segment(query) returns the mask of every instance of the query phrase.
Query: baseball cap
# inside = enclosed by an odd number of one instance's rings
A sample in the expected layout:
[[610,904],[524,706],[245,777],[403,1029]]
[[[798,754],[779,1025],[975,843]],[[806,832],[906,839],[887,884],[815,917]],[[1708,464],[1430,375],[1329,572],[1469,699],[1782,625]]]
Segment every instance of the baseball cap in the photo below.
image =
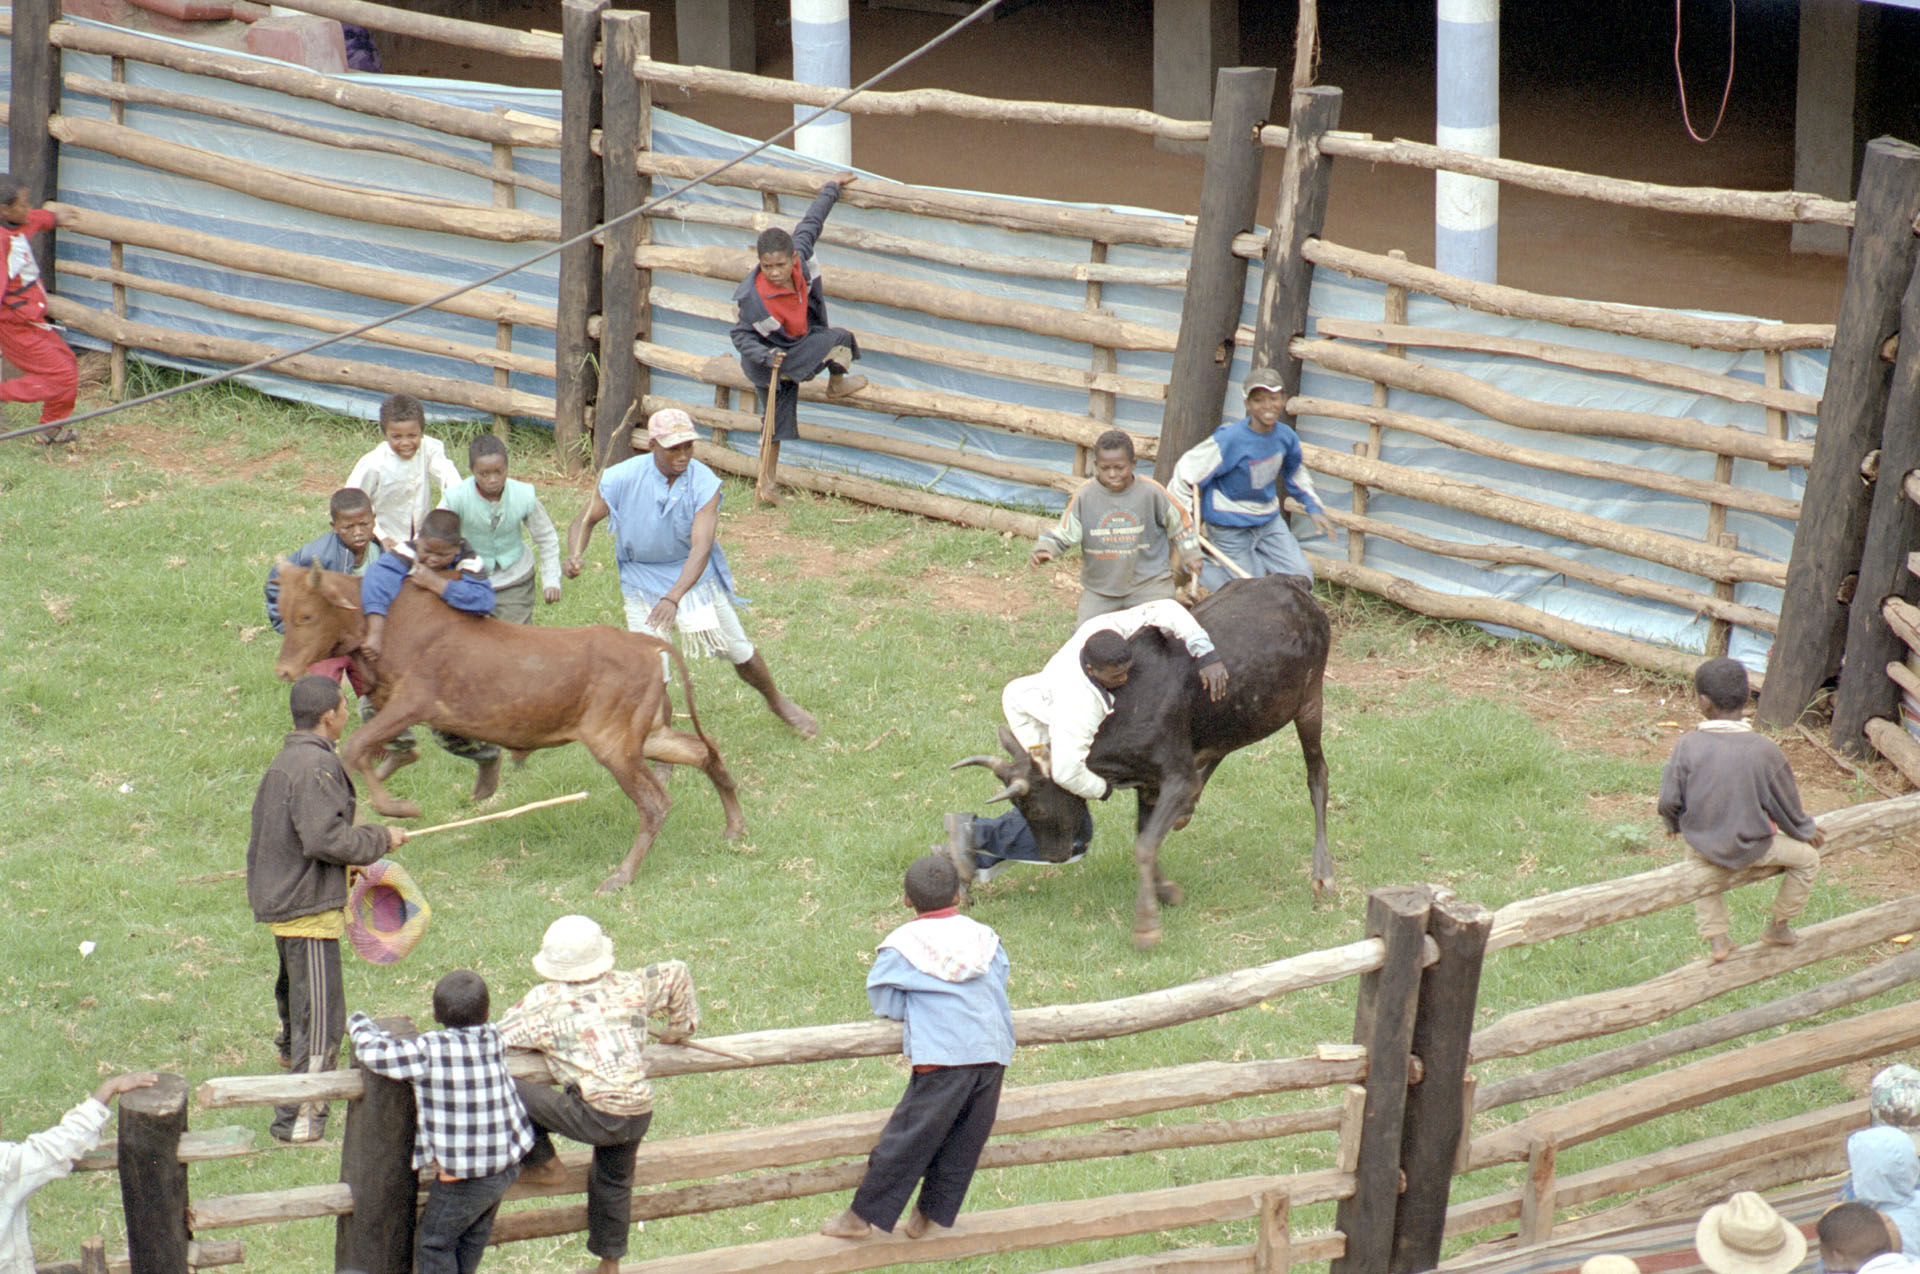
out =
[[1263,367],[1253,367],[1243,382],[1243,391],[1248,394],[1257,389],[1263,389],[1274,392],[1282,390],[1283,384],[1280,374],[1271,368]]
[[654,413],[649,420],[647,430],[652,445],[659,447],[672,447],[697,440],[697,435],[693,420],[685,411],[675,408],[667,408]]

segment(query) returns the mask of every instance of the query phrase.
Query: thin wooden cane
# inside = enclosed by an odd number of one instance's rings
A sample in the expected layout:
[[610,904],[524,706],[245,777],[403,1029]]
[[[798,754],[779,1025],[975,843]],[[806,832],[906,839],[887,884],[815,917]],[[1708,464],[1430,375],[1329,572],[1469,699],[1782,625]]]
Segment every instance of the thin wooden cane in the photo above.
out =
[[410,840],[434,833],[513,817],[536,810],[575,802],[587,799],[588,794],[585,790],[563,796],[529,803],[510,809],[454,821],[412,831],[407,835]]
[[777,481],[777,472],[780,444],[775,436],[779,373],[785,356],[783,352],[776,352],[772,358],[766,395],[765,411],[760,440],[756,485],[756,499],[762,503],[777,504],[781,502]]

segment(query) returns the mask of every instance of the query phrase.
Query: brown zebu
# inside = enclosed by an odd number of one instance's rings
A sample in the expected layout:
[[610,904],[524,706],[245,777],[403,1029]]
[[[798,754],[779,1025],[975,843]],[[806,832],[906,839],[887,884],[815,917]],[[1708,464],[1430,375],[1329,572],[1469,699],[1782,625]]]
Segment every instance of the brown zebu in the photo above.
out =
[[[387,817],[418,817],[418,806],[393,799],[374,770],[388,742],[416,723],[499,745],[524,760],[525,753],[578,740],[614,777],[639,812],[639,830],[628,857],[598,887],[604,893],[630,884],[672,802],[645,762],[649,759],[700,767],[716,787],[725,815],[727,838],[742,836],[745,824],[733,782],[716,748],[699,724],[689,675],[680,652],[658,639],[605,626],[562,628],[525,626],[457,612],[420,588],[404,586],[392,606],[379,661],[371,667],[377,716],[346,739],[342,760],[364,778],[373,808]],[[304,572],[282,562],[280,606],[286,632],[274,672],[293,681],[320,659],[355,653],[366,631],[358,578],[314,568]],[[661,655],[668,651],[679,673],[693,733],[671,728]]]

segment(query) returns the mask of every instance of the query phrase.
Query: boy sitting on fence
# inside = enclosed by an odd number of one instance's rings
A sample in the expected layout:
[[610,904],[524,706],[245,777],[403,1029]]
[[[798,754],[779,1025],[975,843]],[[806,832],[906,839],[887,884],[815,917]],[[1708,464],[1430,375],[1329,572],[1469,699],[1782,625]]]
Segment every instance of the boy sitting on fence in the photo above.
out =
[[56,424],[72,413],[79,381],[76,356],[46,319],[47,301],[30,238],[71,220],[71,212],[33,208],[25,184],[10,173],[0,175],[0,247],[5,256],[4,294],[0,294],[0,355],[20,373],[0,384],[0,402],[42,402],[40,423],[49,427],[29,436],[42,445],[71,443],[77,439],[73,429]]
[[[1750,694],[1746,669],[1734,659],[1718,658],[1700,664],[1693,679],[1703,723],[1680,738],[1665,768],[1657,807],[1670,835],[1683,835],[1691,853],[1704,862],[1731,871],[1756,866],[1778,866],[1785,869],[1774,904],[1771,923],[1761,932],[1761,942],[1788,947],[1800,941],[1787,923],[1804,909],[1819,866],[1818,848],[1825,843],[1824,833],[1804,811],[1789,764],[1779,747],[1741,719]],[[1697,929],[1715,963],[1724,961],[1735,948],[1729,936],[1729,911],[1723,892],[1719,888],[1695,902]]]
[[[480,434],[469,445],[470,477],[443,492],[441,506],[459,514],[463,533],[482,559],[495,594],[495,617],[515,623],[531,624],[534,606],[536,560],[544,600],[549,606],[561,600],[560,542],[557,530],[530,484],[509,478],[507,446],[494,434]],[[523,526],[532,539],[536,552],[528,554],[523,539]]]
[[1082,552],[1082,591],[1076,623],[1155,600],[1173,599],[1177,585],[1170,548],[1178,553],[1181,573],[1194,578],[1200,574],[1201,559],[1195,528],[1184,511],[1157,482],[1135,476],[1135,450],[1130,435],[1114,428],[1099,435],[1093,452],[1095,477],[1077,490],[1055,527],[1041,534],[1030,560],[1037,566],[1080,545]]
[[959,876],[950,861],[930,854],[915,861],[905,874],[905,902],[918,914],[883,939],[866,983],[874,1013],[903,1021],[902,1049],[913,1070],[905,1093],[882,1132],[849,1209],[822,1226],[823,1235],[860,1239],[876,1227],[889,1233],[916,1187],[924,1179],[914,1213],[904,1229],[908,1238],[920,1238],[932,1226],[949,1227],[954,1223],[996,1116],[1002,1082],[1015,1045],[1007,992],[1009,961],[994,930],[958,913]]
[[471,1274],[480,1264],[500,1201],[519,1173],[519,1162],[535,1141],[533,1129],[506,1064],[505,1046],[498,1029],[488,1021],[491,1003],[486,983],[476,972],[462,969],[445,975],[433,990],[433,1015],[442,1028],[407,1040],[386,1033],[361,1011],[347,1021],[357,1063],[374,1073],[413,1083],[417,1110],[413,1168],[434,1167],[434,1176],[416,1231],[416,1274]]
[[443,442],[425,434],[425,410],[419,399],[407,394],[393,394],[382,402],[378,416],[384,441],[357,461],[345,485],[364,491],[371,499],[376,517],[375,534],[388,551],[415,536],[428,512],[435,507],[432,489],[436,484],[443,493],[461,482],[459,472],[447,456]]
[[[739,317],[729,333],[742,367],[764,402],[767,392],[775,393],[775,440],[796,440],[798,383],[814,378],[823,368],[829,372],[828,393],[832,398],[852,394],[867,386],[866,377],[847,375],[850,363],[861,356],[852,332],[828,326],[821,272],[812,260],[813,247],[843,188],[857,179],[853,173],[843,173],[823,184],[809,210],[791,233],[775,227],[761,232],[756,243],[758,265],[733,294]],[[772,368],[776,354],[783,357],[776,377]]]
[[67,1175],[76,1161],[95,1145],[111,1116],[109,1105],[118,1094],[154,1085],[159,1077],[152,1072],[124,1074],[102,1083],[89,1098],[68,1112],[59,1124],[17,1143],[0,1141],[0,1274],[34,1274],[35,1264],[28,1228],[26,1204],[29,1196],[53,1180]]

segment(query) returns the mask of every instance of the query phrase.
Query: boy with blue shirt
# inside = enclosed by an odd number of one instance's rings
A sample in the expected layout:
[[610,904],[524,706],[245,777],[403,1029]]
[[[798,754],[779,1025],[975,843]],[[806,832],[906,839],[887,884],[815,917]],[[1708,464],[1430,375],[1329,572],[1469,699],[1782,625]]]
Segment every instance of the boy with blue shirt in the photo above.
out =
[[[1282,574],[1313,578],[1311,568],[1286,522],[1280,489],[1302,503],[1317,530],[1337,542],[1337,529],[1327,516],[1303,464],[1303,453],[1297,433],[1279,420],[1284,411],[1284,393],[1278,372],[1255,367],[1244,381],[1247,413],[1241,420],[1223,425],[1180,458],[1167,487],[1172,498],[1190,513],[1211,545],[1252,577]],[[1216,590],[1232,578],[1227,569],[1209,557],[1202,570],[1201,583]]]
[[[382,551],[374,541],[375,516],[370,498],[357,488],[345,487],[334,492],[329,501],[330,529],[287,556],[287,560],[292,566],[304,569],[317,565],[323,570],[361,576]],[[264,593],[269,623],[276,633],[285,632],[278,606],[279,588],[279,566],[277,562],[265,580]]]
[[[513,623],[531,624],[534,606],[536,562],[544,601],[551,606],[561,599],[559,535],[531,485],[508,477],[507,447],[495,434],[480,434],[469,444],[470,477],[443,492],[441,506],[458,513],[465,537],[481,559],[495,594],[494,616]],[[535,553],[526,551],[522,528],[532,537]]]
[[1009,961],[994,930],[958,913],[959,877],[952,862],[930,854],[915,861],[905,873],[905,899],[917,918],[895,929],[880,945],[866,984],[874,1013],[903,1022],[902,1050],[913,1069],[908,1086],[882,1133],[849,1209],[822,1226],[821,1233],[839,1238],[863,1238],[875,1227],[890,1233],[917,1184],[921,1187],[916,1207],[904,1230],[908,1238],[920,1238],[931,1226],[949,1227],[954,1224],[995,1119],[1002,1082],[1015,1045],[1007,988]]

